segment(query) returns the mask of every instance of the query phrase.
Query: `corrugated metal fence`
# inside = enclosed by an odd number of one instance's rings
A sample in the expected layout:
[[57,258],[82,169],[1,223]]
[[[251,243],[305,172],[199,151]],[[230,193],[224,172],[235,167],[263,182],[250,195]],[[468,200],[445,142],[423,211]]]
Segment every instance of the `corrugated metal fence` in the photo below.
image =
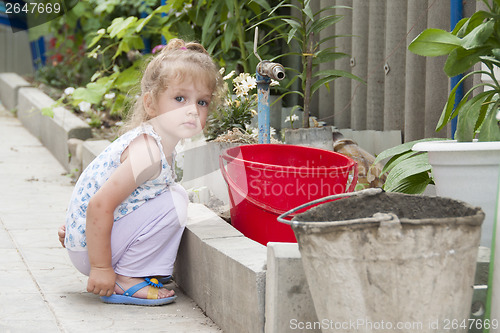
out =
[[[407,50],[409,43],[422,31],[428,27],[450,30],[450,0],[318,0],[313,3],[318,9],[335,4],[349,6],[353,9],[339,9],[338,13],[344,15],[344,19],[322,35],[352,35],[352,38],[336,37],[330,46],[335,46],[339,52],[350,54],[350,58],[339,60],[332,66],[323,66],[322,70],[332,67],[349,71],[366,80],[366,85],[343,78],[336,80],[330,92],[323,88],[315,97],[319,112],[317,115],[320,119],[339,128],[351,128],[355,130],[375,130],[379,131],[400,130],[404,136],[404,142],[427,137],[445,137],[449,135],[446,129],[436,134],[435,127],[449,92],[449,80],[443,71],[445,57],[427,58],[415,55]],[[476,0],[464,0],[464,16],[470,16],[476,9]]]
[[0,25],[0,72],[14,72],[20,74],[33,74],[34,72],[32,64],[30,47],[28,35],[26,31],[21,31],[13,33],[10,27],[4,25]]

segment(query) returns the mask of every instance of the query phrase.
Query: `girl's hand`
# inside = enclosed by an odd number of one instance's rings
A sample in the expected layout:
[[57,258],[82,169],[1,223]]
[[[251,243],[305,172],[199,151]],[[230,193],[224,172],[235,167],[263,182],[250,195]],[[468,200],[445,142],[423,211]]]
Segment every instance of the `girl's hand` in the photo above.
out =
[[87,291],[101,296],[111,296],[114,292],[115,282],[116,278],[116,274],[112,267],[102,268],[96,267],[92,267],[89,276],[87,287]]

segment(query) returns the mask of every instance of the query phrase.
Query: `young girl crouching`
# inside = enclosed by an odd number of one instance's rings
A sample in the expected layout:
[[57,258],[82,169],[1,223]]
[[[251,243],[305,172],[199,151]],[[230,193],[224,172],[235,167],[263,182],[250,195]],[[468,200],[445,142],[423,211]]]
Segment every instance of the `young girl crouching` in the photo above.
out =
[[108,303],[148,305],[161,305],[171,303],[175,298],[174,291],[162,288],[161,279],[171,275],[183,231],[186,223],[188,199],[185,190],[175,182],[174,166],[174,148],[180,140],[194,136],[203,130],[210,111],[214,109],[222,88],[222,79],[216,65],[203,47],[197,43],[188,43],[174,38],[150,62],[146,68],[141,83],[141,92],[126,126],[127,131],[106,148],[84,171],[75,186],[67,213],[65,226],[60,228],[59,235],[68,251],[71,261],[80,272],[89,276],[87,290],[101,296],[101,300]]

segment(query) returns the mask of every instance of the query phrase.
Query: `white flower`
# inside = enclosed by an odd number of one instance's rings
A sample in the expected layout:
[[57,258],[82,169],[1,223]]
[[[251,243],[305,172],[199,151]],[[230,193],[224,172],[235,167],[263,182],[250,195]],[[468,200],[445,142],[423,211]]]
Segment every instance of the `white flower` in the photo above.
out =
[[239,84],[235,86],[234,89],[235,94],[239,97],[248,95],[249,89],[244,85]]
[[241,73],[232,81],[236,84],[238,84],[244,81],[249,77],[250,77],[250,74],[246,73]]
[[91,103],[90,103],[83,101],[78,104],[79,109],[83,112],[85,112],[89,111],[91,107]]
[[68,95],[66,96],[73,94],[73,93],[75,90],[75,88],[71,87],[67,87],[64,91],[64,95]]
[[115,93],[111,92],[112,93],[105,94],[104,97],[106,99],[111,99],[115,98]]
[[293,122],[300,119],[299,118],[297,115],[293,114],[293,115],[286,117],[285,122]]
[[255,88],[257,84],[256,82],[256,78],[252,77],[248,77],[243,83],[242,81],[242,85],[245,85],[249,90]]
[[280,82],[276,80],[272,79],[271,78],[270,86],[279,86],[280,84]]
[[234,90],[237,96],[244,96],[248,95],[250,90],[255,88],[256,86],[256,79],[249,74],[247,73],[241,73],[233,80],[234,86]]
[[236,73],[235,70],[231,71],[230,73],[223,77],[223,79],[224,81],[232,78],[235,74]]

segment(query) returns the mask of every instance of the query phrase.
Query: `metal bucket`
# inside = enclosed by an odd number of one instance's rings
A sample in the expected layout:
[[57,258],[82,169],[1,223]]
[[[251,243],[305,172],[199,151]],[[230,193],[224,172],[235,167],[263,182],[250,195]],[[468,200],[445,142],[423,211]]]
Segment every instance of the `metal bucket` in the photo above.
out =
[[[470,311],[477,255],[484,215],[481,209],[456,200],[446,198],[386,193],[377,188],[326,197],[295,208],[281,215],[277,220],[291,225],[297,238],[304,268],[319,322],[317,326],[324,332],[373,332],[380,331],[403,332],[466,332]],[[289,215],[313,205],[317,206],[297,215],[290,221],[286,219]],[[359,211],[371,208],[375,214],[359,218]],[[335,215],[335,221],[328,219]],[[330,200],[347,197],[341,200]]]

